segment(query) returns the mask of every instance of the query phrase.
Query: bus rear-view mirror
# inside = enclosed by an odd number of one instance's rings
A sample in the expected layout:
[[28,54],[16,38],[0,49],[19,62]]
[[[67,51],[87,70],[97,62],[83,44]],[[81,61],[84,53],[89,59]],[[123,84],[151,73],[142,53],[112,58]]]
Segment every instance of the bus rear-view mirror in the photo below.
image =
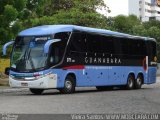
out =
[[3,54],[3,55],[7,55],[7,47],[13,44],[14,44],[15,41],[13,40],[9,42],[4,45],[2,50]]
[[49,52],[49,48],[51,45],[52,44],[56,42],[60,42],[62,40],[60,39],[52,39],[48,41],[47,41],[44,46],[44,53],[48,53]]

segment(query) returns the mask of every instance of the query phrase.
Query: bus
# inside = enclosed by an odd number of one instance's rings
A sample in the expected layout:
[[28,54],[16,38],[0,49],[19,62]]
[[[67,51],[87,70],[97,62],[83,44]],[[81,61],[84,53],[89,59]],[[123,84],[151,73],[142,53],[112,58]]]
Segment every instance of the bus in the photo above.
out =
[[9,74],[9,85],[12,87],[21,88],[25,87],[30,89],[33,94],[42,94],[44,90],[51,89],[58,89],[62,93],[69,94],[75,92],[75,87],[95,87],[99,90],[103,90],[109,87],[118,86],[125,86],[128,90],[135,89],[140,89],[143,84],[151,84],[156,82],[157,59],[156,54],[156,40],[152,38],[130,35],[128,34],[101,29],[72,25],[44,25],[27,29],[21,32],[17,35],[16,39],[7,43],[3,47],[3,53],[5,56],[8,45],[12,45],[10,68],[7,67],[6,74]]

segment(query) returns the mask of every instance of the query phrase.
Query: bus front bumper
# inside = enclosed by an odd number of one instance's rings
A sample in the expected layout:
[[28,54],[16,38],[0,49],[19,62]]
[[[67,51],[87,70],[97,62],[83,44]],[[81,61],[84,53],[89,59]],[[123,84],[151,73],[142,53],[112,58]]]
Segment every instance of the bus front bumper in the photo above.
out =
[[44,89],[53,88],[57,88],[57,75],[55,74],[51,74],[49,75],[48,75],[44,77],[33,80],[17,80],[13,78],[10,76],[9,79],[9,84],[11,87],[18,88],[35,88]]

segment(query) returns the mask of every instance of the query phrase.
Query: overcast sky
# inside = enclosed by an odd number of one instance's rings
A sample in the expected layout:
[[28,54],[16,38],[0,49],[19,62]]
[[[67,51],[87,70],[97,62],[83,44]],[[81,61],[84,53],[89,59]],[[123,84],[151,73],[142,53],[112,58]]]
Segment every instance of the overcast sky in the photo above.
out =
[[[110,13],[106,16],[110,15],[108,16],[116,16],[123,13],[123,14],[127,14],[127,9],[128,9],[127,5],[128,7],[127,1],[129,0],[104,0],[104,1],[111,11],[111,13]],[[104,11],[102,11],[100,12],[104,14]]]

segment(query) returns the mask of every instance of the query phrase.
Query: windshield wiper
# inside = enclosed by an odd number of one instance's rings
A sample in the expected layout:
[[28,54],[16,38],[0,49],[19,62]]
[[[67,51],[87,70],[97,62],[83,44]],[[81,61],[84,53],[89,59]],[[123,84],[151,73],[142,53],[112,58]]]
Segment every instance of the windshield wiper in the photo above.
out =
[[31,48],[28,53],[28,59],[30,63],[33,70],[35,71],[35,67],[33,63],[31,56],[30,58]]

